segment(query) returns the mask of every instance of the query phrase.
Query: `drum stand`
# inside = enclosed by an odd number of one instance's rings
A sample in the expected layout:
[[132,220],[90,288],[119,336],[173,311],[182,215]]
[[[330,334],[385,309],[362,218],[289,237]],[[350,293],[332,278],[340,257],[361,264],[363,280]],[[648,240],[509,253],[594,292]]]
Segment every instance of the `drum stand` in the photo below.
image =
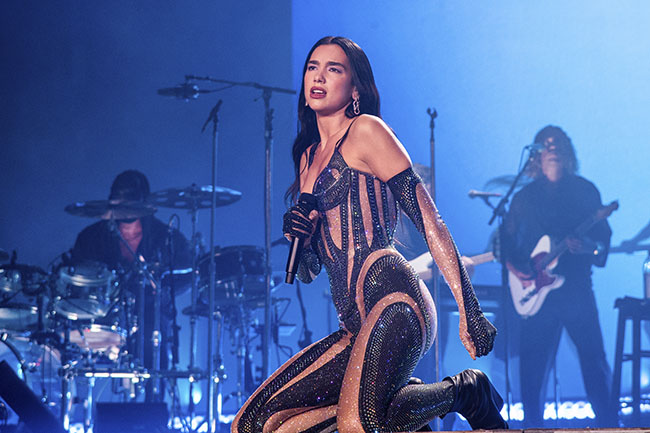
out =
[[[191,296],[190,329],[190,352],[188,369],[191,371],[195,369],[197,343],[196,332],[196,327],[198,315],[197,312],[198,292],[197,281],[197,261],[200,251],[200,247],[197,241],[197,233],[196,228],[199,205],[196,201],[192,201],[192,206],[190,210],[191,219],[192,259]],[[194,385],[194,381],[190,381],[189,386],[189,399],[188,408],[190,420],[193,420],[195,416],[195,405],[193,395]],[[194,183],[191,188],[198,188]]]
[[70,418],[69,416],[72,402],[71,397],[71,389],[70,385],[73,378],[70,372],[70,365],[69,363],[71,360],[68,355],[68,346],[70,342],[70,327],[67,318],[64,331],[63,349],[61,355],[61,399],[60,418],[63,424],[64,429],[68,432],[70,425]]
[[247,347],[248,329],[247,325],[249,322],[249,311],[242,301],[237,306],[237,313],[234,315],[237,321],[231,328],[231,339],[234,335],[237,364],[237,375],[236,390],[226,397],[234,396],[236,400],[236,407],[241,408],[244,403],[244,397],[246,393],[246,388],[245,383],[246,377],[245,373],[246,369],[246,359],[248,352]]

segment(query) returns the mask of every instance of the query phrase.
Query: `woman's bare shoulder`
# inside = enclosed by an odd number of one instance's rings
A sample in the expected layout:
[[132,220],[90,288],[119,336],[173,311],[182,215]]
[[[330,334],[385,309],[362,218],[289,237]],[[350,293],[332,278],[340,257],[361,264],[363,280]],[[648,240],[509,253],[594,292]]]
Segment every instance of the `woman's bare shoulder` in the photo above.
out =
[[359,116],[350,130],[351,153],[361,162],[358,164],[384,181],[410,165],[410,159],[404,147],[399,141],[389,126],[379,117],[365,114]]
[[384,120],[377,116],[366,114],[361,114],[355,121],[350,131],[351,135],[352,133],[364,135],[368,134],[372,135],[379,134],[385,134],[394,135]]

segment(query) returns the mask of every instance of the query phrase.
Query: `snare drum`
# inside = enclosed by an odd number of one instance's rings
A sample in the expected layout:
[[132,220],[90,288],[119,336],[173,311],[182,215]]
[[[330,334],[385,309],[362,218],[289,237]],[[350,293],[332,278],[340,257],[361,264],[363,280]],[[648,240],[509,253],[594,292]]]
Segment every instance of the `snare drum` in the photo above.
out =
[[104,264],[97,262],[83,262],[76,265],[62,267],[59,271],[58,278],[55,289],[55,296],[53,302],[53,308],[55,312],[71,320],[87,320],[99,318],[106,316],[118,300],[119,293],[117,276],[114,271],[108,269]]
[[81,349],[96,353],[106,354],[110,360],[114,360],[118,357],[120,350],[126,342],[126,332],[117,326],[113,325],[87,324],[70,331],[70,341],[80,347]]
[[[242,302],[254,302],[265,298],[265,279],[264,275],[265,257],[264,250],[260,247],[244,245],[221,248],[215,252],[215,299],[218,304]],[[207,303],[208,296],[210,269],[209,271],[210,257],[208,253],[199,259],[198,266],[200,277],[199,285],[201,292],[201,299]]]

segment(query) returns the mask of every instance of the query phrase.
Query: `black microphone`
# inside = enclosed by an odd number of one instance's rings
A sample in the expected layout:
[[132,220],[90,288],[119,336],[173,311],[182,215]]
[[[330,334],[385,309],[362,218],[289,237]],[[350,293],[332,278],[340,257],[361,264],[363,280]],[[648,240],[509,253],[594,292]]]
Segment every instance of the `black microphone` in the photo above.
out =
[[532,144],[525,146],[524,149],[528,149],[531,154],[541,153],[545,148],[545,146],[541,143],[532,143]]
[[162,96],[173,97],[180,99],[188,100],[193,99],[197,99],[200,93],[201,93],[197,85],[186,82],[182,84],[175,87],[158,89],[157,93]]
[[[298,267],[302,244],[301,238],[293,237],[291,241],[290,249],[287,261],[285,282],[288,284],[293,284]],[[302,205],[306,209],[308,214],[313,210],[315,210],[317,205],[316,197],[309,193],[301,193],[298,199],[298,204]]]
[[481,191],[471,189],[468,193],[469,198],[482,197],[480,198],[486,197],[484,198],[491,197],[501,197],[502,195],[501,193],[497,193]]

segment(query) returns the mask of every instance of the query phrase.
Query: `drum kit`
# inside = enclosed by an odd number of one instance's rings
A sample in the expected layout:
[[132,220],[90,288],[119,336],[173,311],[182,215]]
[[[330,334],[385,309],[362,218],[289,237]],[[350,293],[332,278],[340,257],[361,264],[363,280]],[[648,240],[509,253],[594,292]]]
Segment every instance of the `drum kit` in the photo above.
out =
[[[254,246],[231,246],[214,249],[213,253],[202,253],[200,246],[192,245],[192,266],[188,269],[165,269],[159,265],[140,262],[138,276],[142,292],[135,289],[123,270],[110,268],[104,263],[89,261],[74,262],[64,253],[47,271],[35,266],[17,263],[16,252],[11,257],[0,249],[0,280],[0,358],[16,366],[16,370],[47,406],[58,406],[64,427],[68,430],[74,402],[83,403],[83,421],[86,431],[92,427],[95,378],[109,378],[117,401],[134,401],[152,389],[153,401],[163,401],[166,389],[176,407],[178,400],[177,379],[187,378],[190,383],[190,417],[193,413],[192,385],[199,380],[208,378],[206,372],[196,367],[196,326],[198,318],[209,316],[208,299],[211,256],[215,262],[214,283],[215,309],[212,313],[218,329],[214,381],[219,382],[225,378],[220,342],[224,323],[228,324],[238,361],[236,398],[239,405],[243,404],[243,396],[251,390],[245,384],[245,378],[250,378],[248,347],[252,331],[251,314],[255,309],[264,307],[266,284],[264,249]],[[146,203],[105,200],[78,202],[65,207],[65,212],[76,216],[107,220],[111,223],[153,215],[159,207],[189,211],[192,221],[192,244],[197,242],[196,224],[198,211],[213,206],[213,188],[193,186],[186,188],[172,188],[152,193]],[[182,311],[190,317],[191,335],[190,362],[187,370],[177,370],[178,339],[162,333],[161,316],[172,307],[174,325],[165,329],[177,329],[174,296],[164,298],[164,276],[174,275],[177,294],[181,285],[192,286],[192,304]],[[147,285],[156,289],[152,335],[144,335],[144,304],[142,295]],[[216,187],[217,206],[229,205],[241,198],[241,193],[227,188]],[[176,342],[167,346],[171,353],[177,351],[170,364],[161,369],[161,338]],[[72,397],[72,386],[78,378],[85,378],[87,385],[85,395]],[[148,352],[154,361],[145,367],[144,358]]]

